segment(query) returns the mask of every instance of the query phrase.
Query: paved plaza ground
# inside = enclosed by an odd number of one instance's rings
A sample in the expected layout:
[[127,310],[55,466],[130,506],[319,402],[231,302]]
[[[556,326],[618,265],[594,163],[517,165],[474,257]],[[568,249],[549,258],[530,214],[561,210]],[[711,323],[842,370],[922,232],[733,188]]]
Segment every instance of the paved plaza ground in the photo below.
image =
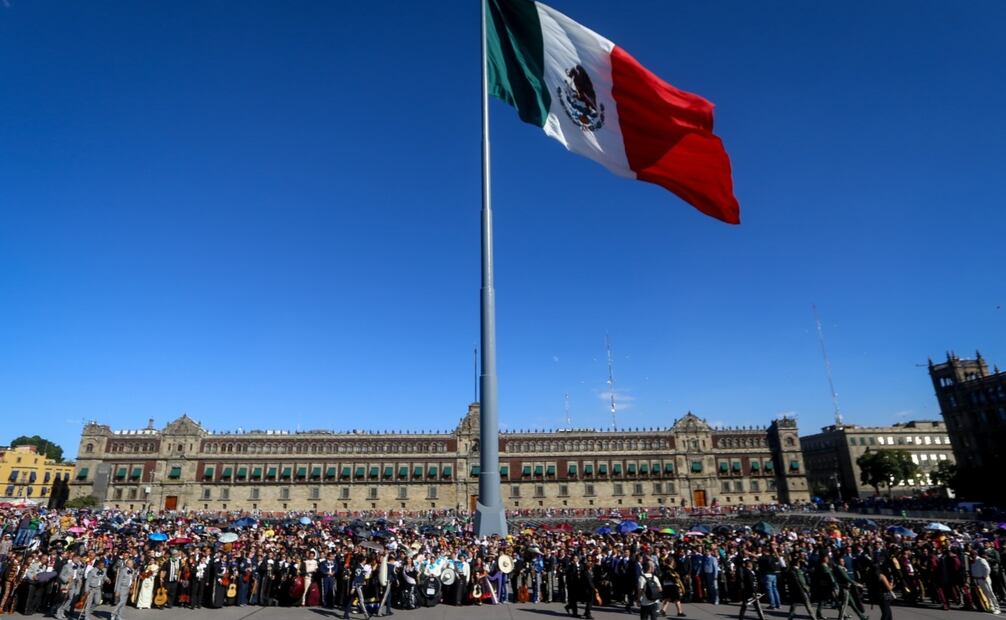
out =
[[[342,617],[342,612],[315,608],[294,608],[228,607],[216,610],[138,610],[127,607],[122,620],[331,620]],[[408,611],[395,611],[394,618],[400,620],[544,620],[552,618],[568,618],[561,604],[508,604],[494,605],[456,607],[445,605]],[[894,620],[977,620],[992,617],[988,614],[954,610],[947,612],[933,608],[894,607]],[[716,606],[705,604],[685,605],[687,618],[697,620],[719,620],[738,617],[739,606],[730,604]],[[630,616],[623,611],[603,608],[594,610],[593,617],[599,620],[638,618],[638,612]],[[785,620],[788,606],[779,611],[765,611],[766,620]],[[880,609],[867,607],[867,612],[871,619],[876,620],[880,618]],[[102,606],[96,613],[101,620],[107,620],[109,607]],[[829,620],[836,619],[837,610],[826,610],[825,616]],[[354,620],[363,620],[363,615],[358,612],[350,614]],[[750,611],[745,618],[757,618]],[[806,620],[807,615],[796,617]]]

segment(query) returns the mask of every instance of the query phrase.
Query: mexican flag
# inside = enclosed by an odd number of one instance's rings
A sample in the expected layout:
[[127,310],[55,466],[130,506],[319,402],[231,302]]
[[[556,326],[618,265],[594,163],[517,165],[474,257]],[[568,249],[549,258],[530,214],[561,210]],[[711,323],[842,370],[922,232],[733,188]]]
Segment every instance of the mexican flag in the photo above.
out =
[[647,70],[619,46],[542,3],[526,0],[487,0],[487,75],[491,94],[515,107],[521,119],[544,129],[546,134],[562,143],[568,150],[590,158],[620,176],[647,181],[662,186],[706,214],[729,223],[739,224],[739,205],[733,194],[730,161],[719,138],[713,134],[713,104],[700,96],[677,89]]

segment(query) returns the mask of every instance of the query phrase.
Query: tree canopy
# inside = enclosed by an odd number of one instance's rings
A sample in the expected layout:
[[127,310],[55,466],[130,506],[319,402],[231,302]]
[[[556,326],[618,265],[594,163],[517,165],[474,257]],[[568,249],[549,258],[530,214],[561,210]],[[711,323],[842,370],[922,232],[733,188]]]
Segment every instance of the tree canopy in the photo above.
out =
[[35,446],[38,453],[43,455],[58,462],[62,462],[63,452],[63,448],[57,444],[38,435],[31,436],[20,436],[11,441],[11,447],[26,445],[30,445]]
[[948,460],[944,460],[939,462],[936,468],[931,472],[930,476],[934,484],[945,489],[951,489],[958,493],[960,484],[958,465]]
[[856,462],[860,469],[860,478],[862,483],[872,486],[878,494],[880,485],[886,485],[889,494],[893,485],[898,483],[916,478],[920,472],[919,466],[912,461],[910,453],[904,450],[878,450],[869,451],[857,458]]

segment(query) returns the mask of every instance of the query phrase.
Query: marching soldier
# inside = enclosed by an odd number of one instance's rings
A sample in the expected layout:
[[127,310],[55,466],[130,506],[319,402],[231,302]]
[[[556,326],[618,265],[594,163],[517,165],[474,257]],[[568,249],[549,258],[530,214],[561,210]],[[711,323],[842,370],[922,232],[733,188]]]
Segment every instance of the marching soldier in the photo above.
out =
[[854,580],[845,567],[844,558],[840,557],[837,565],[833,571],[834,575],[839,587],[840,597],[840,608],[838,617],[840,620],[845,618],[845,612],[849,607],[862,620],[868,620],[868,617],[859,600],[858,593],[853,591],[854,588],[862,588],[863,586]]
[[759,620],[766,620],[759,600],[761,596],[758,591],[758,580],[752,569],[753,561],[749,558],[744,558],[740,575],[740,592],[742,601],[738,619],[743,620],[745,613],[749,606],[754,609]]
[[125,606],[135,577],[135,572],[133,560],[131,558],[127,558],[124,563],[120,565],[117,571],[113,589],[115,600],[115,604],[111,613],[110,620],[122,620],[122,610]]
[[808,616],[813,619],[815,617],[811,607],[809,587],[804,571],[806,566],[806,562],[798,553],[794,553],[791,558],[787,571],[788,583],[790,591],[790,609],[788,615],[788,620],[793,620],[796,614],[797,607],[802,605],[806,608]]

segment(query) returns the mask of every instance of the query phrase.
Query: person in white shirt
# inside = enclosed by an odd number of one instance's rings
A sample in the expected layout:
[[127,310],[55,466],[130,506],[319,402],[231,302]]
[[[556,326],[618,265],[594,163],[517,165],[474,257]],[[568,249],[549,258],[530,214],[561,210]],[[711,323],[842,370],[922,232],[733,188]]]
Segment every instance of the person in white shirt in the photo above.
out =
[[646,560],[643,565],[642,569],[642,573],[638,579],[637,586],[637,598],[640,608],[640,616],[641,620],[657,620],[662,588],[660,581],[653,575],[654,565],[652,561]]
[[979,553],[979,549],[972,549],[970,552],[970,576],[988,601],[990,606],[991,613],[996,615],[1001,614],[998,601],[992,591],[990,576],[991,571],[988,563]]

